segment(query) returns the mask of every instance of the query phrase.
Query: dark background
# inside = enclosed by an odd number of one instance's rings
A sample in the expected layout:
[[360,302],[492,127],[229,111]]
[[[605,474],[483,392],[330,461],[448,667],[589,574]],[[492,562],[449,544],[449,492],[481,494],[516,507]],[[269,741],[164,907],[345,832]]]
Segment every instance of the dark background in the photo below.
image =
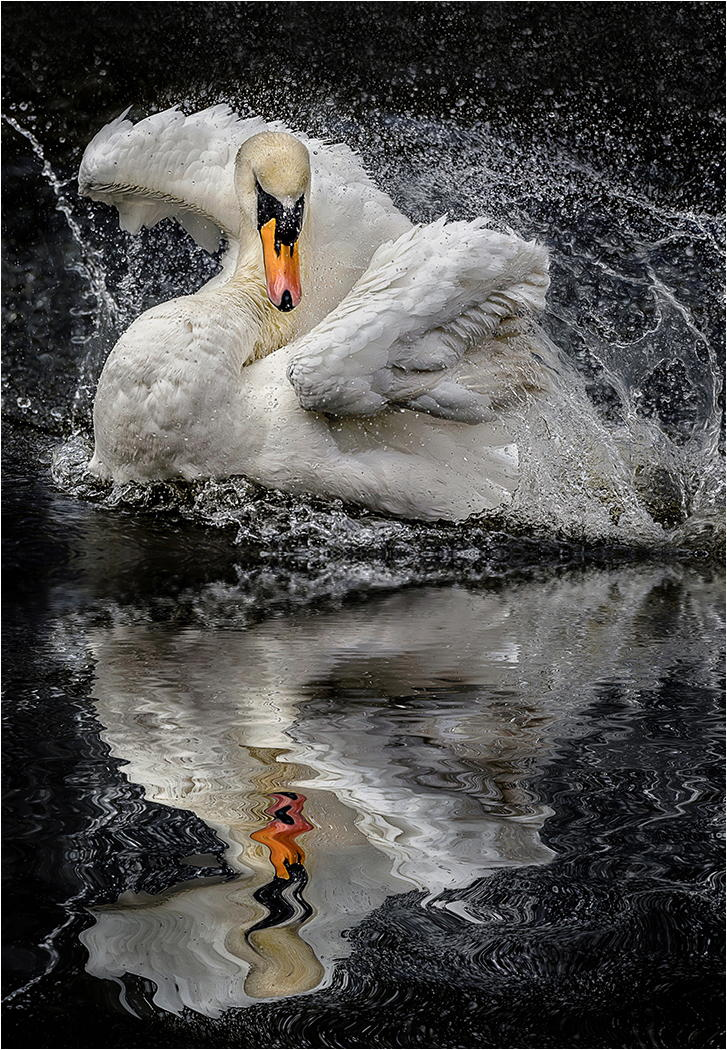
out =
[[211,101],[238,95],[242,84],[264,85],[272,115],[295,115],[296,98],[315,93],[334,104],[442,116],[456,107],[458,122],[480,118],[510,127],[515,120],[535,134],[546,126],[589,156],[605,157],[615,174],[695,204],[715,195],[715,176],[722,171],[724,14],[719,3],[82,3],[3,3],[5,106],[11,111],[23,102],[39,117],[54,160],[71,162],[71,152],[109,118],[131,103],[146,109],[190,97]]

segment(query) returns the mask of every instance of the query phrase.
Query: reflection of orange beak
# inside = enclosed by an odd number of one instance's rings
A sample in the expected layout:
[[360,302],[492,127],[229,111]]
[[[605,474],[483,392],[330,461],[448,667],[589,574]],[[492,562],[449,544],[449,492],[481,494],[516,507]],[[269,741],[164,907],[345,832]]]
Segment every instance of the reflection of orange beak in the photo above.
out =
[[269,849],[276,876],[283,879],[291,879],[290,868],[295,864],[303,864],[305,860],[305,852],[295,843],[298,836],[313,829],[313,825],[308,822],[302,812],[305,796],[287,792],[272,794],[273,803],[267,808],[266,813],[273,818],[265,827],[251,834],[250,838],[265,845]]
[[281,311],[289,311],[298,305],[302,297],[300,277],[298,243],[294,242],[290,245],[279,243],[276,239],[276,221],[274,217],[259,229],[262,242],[267,291],[271,303]]

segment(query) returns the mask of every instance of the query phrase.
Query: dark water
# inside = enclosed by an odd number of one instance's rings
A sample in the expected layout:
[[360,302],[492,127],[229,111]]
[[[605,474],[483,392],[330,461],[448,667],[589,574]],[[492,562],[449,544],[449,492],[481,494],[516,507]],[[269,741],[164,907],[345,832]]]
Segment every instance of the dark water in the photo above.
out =
[[[102,4],[5,5],[5,449],[5,1045],[180,1047],[712,1047],[722,1043],[722,575],[719,569],[721,400],[722,12],[714,5]],[[605,531],[587,498],[570,520],[560,490],[551,522],[488,522],[460,529],[412,527],[347,508],[260,494],[244,484],[96,493],[79,481],[93,382],[115,335],[144,304],[195,287],[214,265],[171,228],[126,241],[101,209],[77,200],[70,178],[90,133],[133,100],[141,113],[180,100],[197,107],[222,98],[358,145],[382,182],[415,217],[486,212],[546,238],[555,252],[549,331],[580,369],[609,438],[613,484],[634,503],[629,525]]]

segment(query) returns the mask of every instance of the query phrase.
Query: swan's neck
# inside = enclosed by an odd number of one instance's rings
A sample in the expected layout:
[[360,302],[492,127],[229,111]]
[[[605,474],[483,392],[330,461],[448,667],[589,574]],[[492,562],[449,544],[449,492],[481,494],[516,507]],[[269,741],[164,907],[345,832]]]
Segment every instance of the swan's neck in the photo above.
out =
[[240,247],[234,272],[228,281],[220,287],[220,293],[225,296],[231,308],[240,316],[245,334],[242,365],[248,364],[278,349],[292,339],[294,334],[294,320],[290,313],[284,313],[276,309],[268,299],[259,243],[256,233],[251,234],[243,228],[240,235]]

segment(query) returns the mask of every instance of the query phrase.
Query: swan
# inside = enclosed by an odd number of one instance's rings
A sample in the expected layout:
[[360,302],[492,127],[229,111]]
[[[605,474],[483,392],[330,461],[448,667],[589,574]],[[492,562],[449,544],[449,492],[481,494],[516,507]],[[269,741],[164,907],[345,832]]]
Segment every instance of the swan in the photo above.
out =
[[123,114],[100,131],[85,150],[79,173],[79,192],[118,207],[122,227],[132,232],[174,215],[206,249],[215,250],[222,233],[230,243],[220,273],[195,294],[173,299],[144,312],[118,340],[101,371],[93,411],[95,447],[88,471],[116,483],[174,478],[193,479],[243,474],[266,487],[341,499],[404,517],[455,521],[508,504],[518,483],[518,450],[512,427],[548,389],[556,367],[533,324],[548,289],[548,253],[542,245],[486,228],[484,219],[414,226],[374,184],[347,146],[329,145],[255,118],[242,121],[225,105],[187,116],[175,108],[133,124]]

